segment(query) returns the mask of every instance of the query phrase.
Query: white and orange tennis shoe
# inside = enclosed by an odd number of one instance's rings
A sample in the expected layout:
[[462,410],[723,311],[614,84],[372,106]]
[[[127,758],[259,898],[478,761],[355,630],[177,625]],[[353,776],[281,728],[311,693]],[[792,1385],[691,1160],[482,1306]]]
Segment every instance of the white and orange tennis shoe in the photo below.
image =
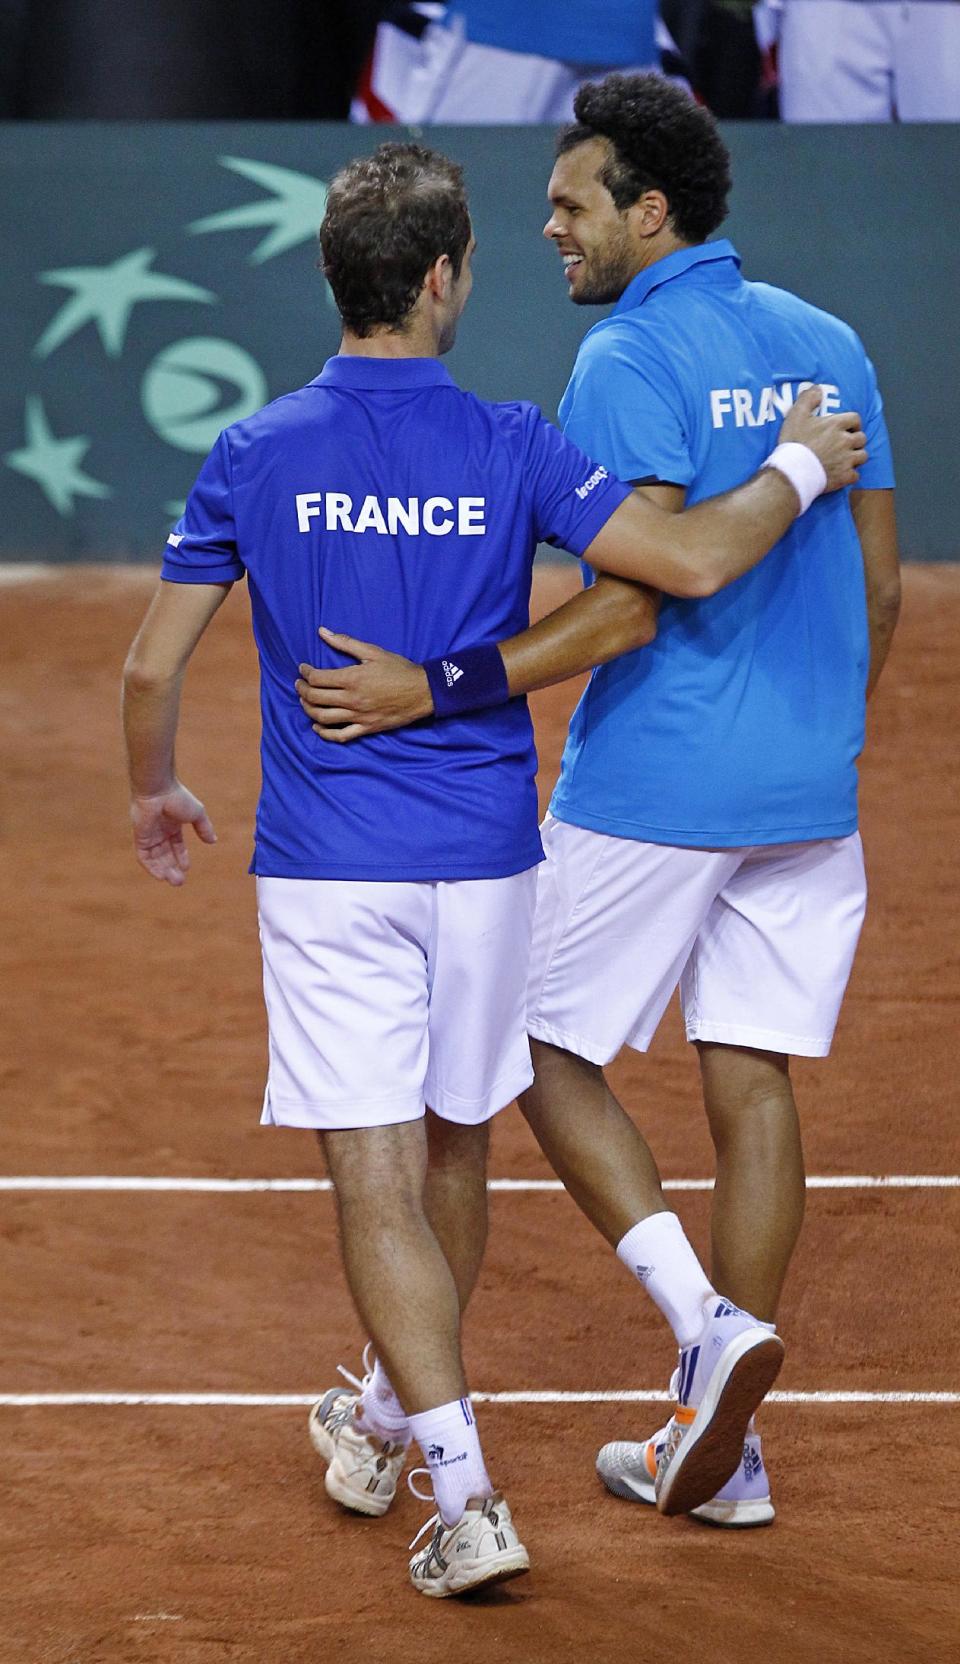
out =
[[[744,1529],[771,1524],[775,1517],[768,1476],[763,1461],[760,1436],[748,1428],[741,1462],[731,1478],[711,1500],[692,1509],[690,1517],[721,1528]],[[654,1506],[656,1502],[655,1482],[660,1453],[669,1439],[671,1426],[670,1422],[645,1442],[615,1441],[604,1446],[597,1455],[597,1471],[603,1483],[613,1494],[626,1500]]]
[[713,1297],[707,1305],[705,1324],[696,1342],[679,1353],[677,1404],[658,1453],[655,1486],[656,1505],[663,1514],[690,1513],[715,1499],[743,1462],[751,1418],[772,1385],[782,1364],[785,1347],[774,1331],[723,1298]]
[[361,1382],[342,1366],[337,1368],[354,1390],[334,1386],[309,1410],[308,1431],[312,1445],[326,1462],[325,1487],[329,1496],[349,1511],[370,1517],[382,1517],[391,1506],[409,1448],[404,1443],[382,1439],[357,1427],[357,1411],[366,1378]]

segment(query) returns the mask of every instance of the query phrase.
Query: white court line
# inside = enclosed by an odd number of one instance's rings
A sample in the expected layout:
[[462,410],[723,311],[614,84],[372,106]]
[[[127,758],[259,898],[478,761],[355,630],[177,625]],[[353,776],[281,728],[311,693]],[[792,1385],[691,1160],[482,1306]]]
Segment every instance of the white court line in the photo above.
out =
[[[270,1408],[307,1408],[317,1401],[321,1394],[183,1393],[133,1393],[0,1393],[0,1408],[26,1407],[45,1408],[88,1406],[126,1407],[131,1406]],[[960,1392],[940,1391],[823,1391],[771,1391],[764,1403],[836,1405],[845,1404],[905,1405],[910,1404],[960,1405]],[[670,1403],[673,1399],[667,1390],[641,1390],[474,1392],[471,1396],[476,1403],[519,1405],[618,1403]]]
[[[258,1193],[265,1192],[312,1193],[331,1191],[329,1179],[303,1178],[244,1179],[122,1176],[0,1176],[0,1192],[98,1192]],[[960,1175],[899,1175],[843,1175],[811,1176],[806,1179],[807,1188],[830,1190],[960,1188]],[[560,1180],[540,1179],[493,1179],[488,1181],[488,1189],[495,1192],[556,1192],[564,1189]],[[663,1190],[677,1192],[711,1191],[713,1179],[680,1179],[663,1181]]]

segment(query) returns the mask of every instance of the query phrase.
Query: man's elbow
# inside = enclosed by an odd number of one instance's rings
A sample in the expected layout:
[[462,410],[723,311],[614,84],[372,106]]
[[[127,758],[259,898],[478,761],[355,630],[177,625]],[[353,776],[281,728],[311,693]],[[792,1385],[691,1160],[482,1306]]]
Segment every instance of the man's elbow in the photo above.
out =
[[636,650],[650,645],[656,638],[658,630],[657,611],[655,605],[649,600],[644,598],[633,607],[627,610],[620,624],[621,641],[620,652]]
[[679,573],[669,587],[668,593],[675,598],[685,600],[700,600],[712,597],[724,586],[728,579],[701,569],[688,570]]
[[902,594],[900,581],[898,576],[886,582],[871,593],[871,605],[876,612],[886,620],[895,622],[900,612]]
[[179,672],[155,662],[132,649],[125,663],[123,673],[123,687],[126,694],[132,697],[154,694],[168,687],[177,681]]

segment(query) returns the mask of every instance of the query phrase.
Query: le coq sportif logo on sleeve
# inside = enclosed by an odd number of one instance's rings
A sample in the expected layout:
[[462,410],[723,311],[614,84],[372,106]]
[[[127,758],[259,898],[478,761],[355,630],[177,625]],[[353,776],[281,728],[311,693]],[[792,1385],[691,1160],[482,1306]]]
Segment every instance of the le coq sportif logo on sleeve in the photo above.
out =
[[597,467],[583,484],[575,488],[575,495],[580,499],[584,499],[605,479],[609,477],[607,469],[601,465]]
[[[107,499],[116,493],[96,465],[100,432],[75,433],[76,425],[93,426],[91,411],[102,421],[105,442],[116,422],[117,382],[113,375],[104,390],[88,374],[69,376],[60,358],[48,386],[39,385],[41,368],[86,330],[94,329],[106,361],[118,361],[127,386],[134,375],[146,434],[163,445],[199,457],[207,453],[224,427],[254,413],[270,398],[267,377],[247,347],[208,331],[169,342],[145,366],[131,364],[130,322],[143,305],[205,308],[204,323],[221,300],[211,289],[165,268],[178,265],[177,252],[142,246],[101,263],[51,267],[36,274],[38,283],[67,292],[34,344],[22,391],[22,442],[1,455],[7,467],[35,484],[55,513],[67,519],[77,514],[77,499]],[[187,238],[255,230],[260,234],[245,261],[253,269],[314,240],[326,207],[327,182],[299,171],[247,158],[220,156],[221,166],[259,187],[258,198],[202,216],[179,228]],[[157,512],[176,517],[183,509],[180,502],[157,503]],[[74,394],[75,414],[69,412],[68,393]]]

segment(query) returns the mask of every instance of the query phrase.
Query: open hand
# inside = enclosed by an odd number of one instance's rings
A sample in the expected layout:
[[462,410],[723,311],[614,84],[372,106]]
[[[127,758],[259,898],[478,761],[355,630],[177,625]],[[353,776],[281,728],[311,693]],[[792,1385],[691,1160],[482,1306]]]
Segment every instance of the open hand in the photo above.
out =
[[357,664],[340,669],[324,669],[302,664],[295,689],[314,732],[326,740],[342,744],[360,737],[408,725],[433,713],[433,703],[426,674],[420,665],[377,646],[321,627],[318,633],[325,643],[339,653],[357,659]]
[[813,451],[820,461],[827,475],[826,492],[858,484],[857,470],[868,460],[865,435],[862,430],[860,416],[854,412],[844,412],[823,416],[816,415],[823,396],[822,387],[813,386],[800,393],[784,421],[779,434],[779,442],[801,443]]
[[148,797],[138,796],[133,798],[130,811],[133,828],[134,846],[138,861],[151,875],[178,888],[185,883],[190,864],[190,858],[184,837],[184,826],[192,824],[200,840],[211,845],[216,842],[216,834],[202,803],[178,781],[166,793]]

